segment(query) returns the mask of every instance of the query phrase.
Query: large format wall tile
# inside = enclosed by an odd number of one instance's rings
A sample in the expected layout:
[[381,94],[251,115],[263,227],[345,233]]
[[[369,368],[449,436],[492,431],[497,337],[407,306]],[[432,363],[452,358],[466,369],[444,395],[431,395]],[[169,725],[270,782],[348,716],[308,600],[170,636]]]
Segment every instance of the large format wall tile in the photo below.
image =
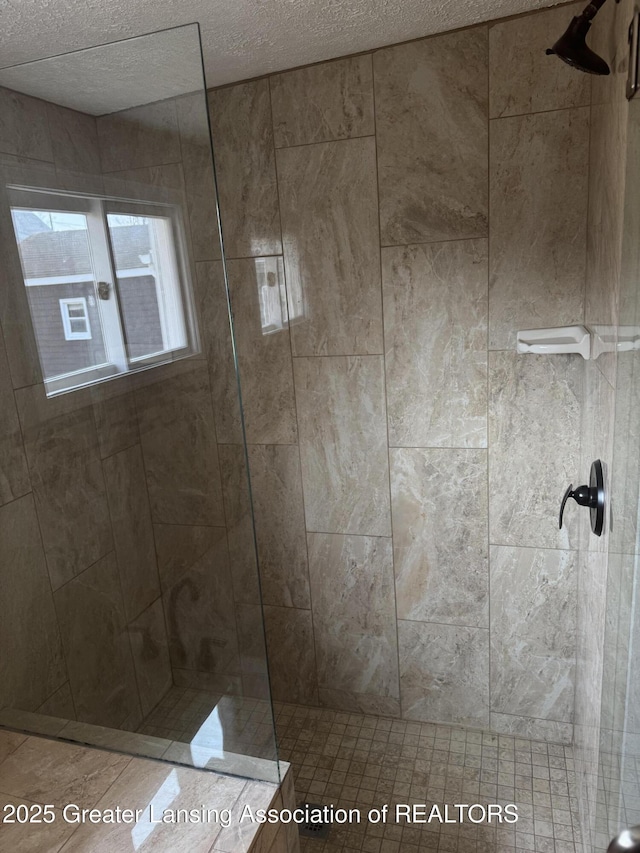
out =
[[489,721],[489,630],[400,620],[398,626],[402,715],[406,719],[442,722],[487,728]]
[[31,490],[29,475],[20,426],[9,371],[8,362],[1,330],[0,331],[0,505],[11,501],[27,493]]
[[483,27],[438,36],[377,51],[374,55],[374,72],[382,244],[387,245],[486,236],[488,227],[487,170],[488,127],[487,122],[488,99],[487,84],[488,48],[487,30]]
[[234,322],[234,331],[237,348],[243,410],[247,442],[261,444],[285,444],[296,443],[297,435],[291,354],[285,297],[284,270],[281,258],[270,257],[230,261],[227,265],[227,270]]
[[70,394],[47,399],[42,385],[19,390],[16,396],[51,583],[54,590],[91,565],[113,548],[109,511],[90,398],[86,391],[80,390]]
[[318,697],[316,667],[311,611],[285,607],[264,606],[264,614],[272,698],[279,701],[318,705]]
[[220,204],[225,255],[228,259],[282,253],[273,139],[268,79],[255,81],[209,92],[209,104]]
[[489,340],[491,349],[509,349],[514,348],[517,330],[582,323],[585,283],[589,108],[575,109],[493,120],[491,130],[490,175],[491,220],[490,247]]
[[390,453],[394,558],[398,618],[476,627],[489,627],[487,465],[486,451],[460,450],[392,449]]
[[141,714],[133,663],[127,630],[115,553],[111,553],[56,591],[54,595],[78,721],[116,728],[139,725]]
[[113,172],[181,162],[181,154],[175,101],[170,99],[98,117],[97,126],[103,172]]
[[581,2],[570,6],[565,5],[490,25],[489,34],[490,75],[489,80],[491,118],[589,105],[591,90],[591,78],[585,74],[580,74],[563,62],[545,54],[545,50],[554,44],[567,27],[572,17],[583,10]]
[[283,147],[370,135],[374,133],[374,119],[372,65],[371,55],[361,55],[319,64],[271,76],[270,81],[275,143],[276,147]]
[[309,567],[313,608],[313,619],[319,687],[399,699],[397,638],[392,546],[391,539],[311,533],[309,537]]
[[136,445],[105,460],[103,464],[111,517],[115,547],[123,594],[126,618],[128,622],[140,615],[160,594],[160,589],[153,532],[145,477],[145,473],[140,446]]
[[0,509],[0,589],[2,589],[3,613],[0,623],[0,646],[4,651],[0,658],[0,705],[30,711],[36,710],[67,678],[60,635],[32,496],[28,495]]
[[0,152],[52,162],[53,157],[47,117],[47,108],[45,102],[0,86]]
[[390,446],[486,447],[487,438],[486,408],[487,404],[487,240],[475,240],[383,249],[383,300]]
[[305,609],[310,608],[307,548],[299,453],[296,446],[253,446],[248,448],[262,596],[265,604],[295,607]]
[[294,355],[342,355],[382,353],[382,335],[375,143],[373,137],[278,150],[277,161],[290,321]]
[[300,435],[300,447],[307,530],[331,533],[349,533],[376,536],[391,536],[384,386],[382,358],[376,356],[361,357],[293,359]]
[[116,380],[98,384],[91,388],[93,411],[100,450],[100,454],[103,459],[139,443],[140,439],[139,435],[137,414],[132,386],[127,376],[120,376]]
[[573,718],[576,635],[576,606],[577,580],[575,552],[492,546],[491,554],[491,711],[571,723]]
[[159,598],[144,611],[128,628],[142,712],[144,716],[149,714],[173,684],[165,622],[164,612],[161,599]]
[[57,169],[99,175],[101,171],[100,154],[98,142],[96,117],[52,104],[47,104],[48,125],[50,130],[54,161]]
[[137,399],[140,431],[153,521],[162,523],[207,525],[224,525],[224,519],[220,475],[210,390],[206,367],[193,362],[184,365],[184,372],[138,390]]
[[561,498],[570,482],[577,486],[586,480],[588,472],[580,470],[580,419],[583,375],[582,358],[577,355],[534,356],[503,352],[490,353],[489,466],[489,498],[490,542],[496,544],[551,548],[577,547],[580,507],[572,503],[566,508],[563,529],[558,530],[558,514]]

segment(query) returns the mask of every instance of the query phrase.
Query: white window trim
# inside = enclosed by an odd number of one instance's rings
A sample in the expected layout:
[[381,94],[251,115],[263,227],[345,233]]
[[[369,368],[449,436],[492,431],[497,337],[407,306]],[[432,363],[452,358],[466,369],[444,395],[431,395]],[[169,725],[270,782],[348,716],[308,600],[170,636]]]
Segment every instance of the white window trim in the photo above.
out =
[[[59,302],[65,338],[66,341],[81,340],[92,340],[92,334],[87,302],[86,297],[74,297],[60,298]],[[83,317],[71,317],[69,313],[69,306],[81,304],[83,309]],[[86,327],[85,331],[81,332],[73,331],[72,324],[72,320],[80,320],[84,322]]]

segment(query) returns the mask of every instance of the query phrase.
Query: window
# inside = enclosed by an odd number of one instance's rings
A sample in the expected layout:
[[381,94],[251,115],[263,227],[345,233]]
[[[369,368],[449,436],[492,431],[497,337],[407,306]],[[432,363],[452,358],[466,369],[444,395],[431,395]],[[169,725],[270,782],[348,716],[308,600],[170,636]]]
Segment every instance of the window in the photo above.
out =
[[64,298],[59,300],[65,337],[66,340],[87,340],[92,338],[91,329],[87,309],[87,303],[84,297],[78,298]]
[[197,350],[197,335],[180,208],[176,205],[46,191],[34,188],[9,187],[11,213],[47,394],[51,395],[191,355]]

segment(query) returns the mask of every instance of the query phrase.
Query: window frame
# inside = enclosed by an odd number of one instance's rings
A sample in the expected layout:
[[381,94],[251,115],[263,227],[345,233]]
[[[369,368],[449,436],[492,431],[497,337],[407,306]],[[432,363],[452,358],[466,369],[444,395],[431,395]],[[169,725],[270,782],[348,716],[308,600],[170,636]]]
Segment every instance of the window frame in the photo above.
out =
[[[6,186],[10,210],[49,210],[53,212],[72,212],[85,215],[93,272],[82,277],[85,282],[93,277],[107,359],[104,363],[43,379],[47,396],[53,396],[120,376],[138,372],[194,355],[200,351],[192,278],[189,261],[188,244],[181,205],[173,202],[126,198],[109,195],[92,194],[14,184]],[[172,275],[169,298],[156,275],[156,292],[162,289],[158,302],[164,344],[169,345],[161,351],[142,356],[129,356],[127,339],[118,284],[118,274],[107,216],[113,213],[159,219],[168,238],[162,250]],[[97,291],[100,284],[108,285],[109,299],[101,299]],[[23,287],[28,288],[30,280],[25,277],[23,268]],[[181,333],[183,342],[178,346],[174,346]],[[70,301],[81,301],[79,296]]]
[[[66,341],[81,340],[90,340],[93,338],[86,296],[81,296],[77,297],[63,297],[58,299],[61,312],[64,332]],[[79,304],[82,306],[83,313],[83,317],[71,317],[69,311],[70,306]],[[83,321],[85,325],[85,332],[74,332],[71,327],[72,322],[79,320]]]

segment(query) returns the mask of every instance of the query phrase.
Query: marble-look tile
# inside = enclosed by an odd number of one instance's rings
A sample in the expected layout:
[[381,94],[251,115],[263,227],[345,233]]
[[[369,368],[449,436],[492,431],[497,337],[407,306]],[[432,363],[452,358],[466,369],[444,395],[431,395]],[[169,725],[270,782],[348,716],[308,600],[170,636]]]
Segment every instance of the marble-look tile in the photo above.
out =
[[205,555],[219,539],[221,528],[202,526],[191,526],[171,524],[154,524],[154,534],[160,580],[163,592],[167,591],[179,581],[193,565]]
[[[261,604],[237,604],[235,609],[242,676],[242,696],[270,701],[269,676],[267,662],[267,656],[262,609]],[[277,756],[274,747],[273,758]]]
[[234,359],[234,350],[230,322],[223,263],[219,262],[202,262],[196,264],[196,299],[199,321],[202,350],[208,362],[217,438],[219,444],[242,444],[243,438],[237,377]]
[[570,482],[576,486],[588,480],[588,471],[580,471],[580,415],[582,402],[583,360],[579,355],[535,356],[504,352],[490,353],[489,458],[489,499],[490,541],[495,544],[549,548],[577,547],[580,508],[572,502],[566,509],[562,531],[558,529],[558,511],[563,494]]
[[398,617],[402,619],[489,628],[487,455],[485,451],[437,449],[391,449],[390,454],[394,560]]
[[31,486],[20,426],[13,391],[3,336],[0,329],[0,506],[26,494],[31,490]]
[[486,236],[488,225],[487,170],[488,127],[488,94],[487,90],[488,42],[486,27],[478,27],[416,41],[377,51],[373,58],[376,111],[382,245],[392,245]]
[[140,706],[125,617],[116,557],[111,553],[60,588],[54,594],[71,687],[78,720],[114,728],[137,726],[141,720]]
[[264,606],[264,615],[272,696],[274,700],[306,704],[317,705],[318,701],[317,679],[311,611],[285,607]]
[[220,462],[230,561],[235,602],[249,604],[257,604],[261,601],[255,539],[254,522],[244,446],[240,445],[219,445],[218,449]]
[[516,715],[490,712],[491,730],[500,734],[536,740],[549,743],[571,745],[573,741],[573,724],[555,721],[534,719]]
[[73,699],[69,682],[67,680],[63,685],[43,702],[37,710],[38,713],[52,717],[62,719],[75,720],[75,709],[73,703]]
[[581,13],[583,7],[579,3],[540,11],[490,25],[489,32],[489,86],[491,118],[584,106],[590,104],[591,78],[585,74],[578,74],[565,63],[545,54],[545,50],[553,45],[568,26],[572,17]]
[[487,447],[487,364],[488,264],[486,239],[382,249],[383,290],[389,441],[391,446],[435,447]]
[[170,204],[175,204],[184,210],[186,206],[186,197],[184,177],[181,163],[171,163],[169,164],[148,166],[126,169],[119,171],[105,174],[103,178],[105,192],[111,195],[144,201],[153,201]]
[[131,384],[125,375],[114,380],[96,385],[91,388],[93,411],[101,458],[105,458],[139,443],[140,440],[135,400]]
[[204,91],[176,99],[176,106],[180,137],[182,163],[187,199],[187,206],[194,259],[197,261],[217,259],[221,257],[221,253],[216,205],[216,194],[206,96]]
[[14,797],[27,799],[33,802],[49,803],[62,807],[70,803],[76,804],[81,808],[91,808],[109,788],[131,761],[129,757],[80,747],[46,739],[30,737],[0,765],[0,791],[9,791]]
[[225,255],[227,259],[278,254],[282,254],[272,123],[268,79],[263,79],[209,92],[209,106],[220,203]]
[[371,55],[360,55],[318,64],[271,76],[270,81],[275,143],[277,148],[372,135],[374,131],[373,81]]
[[136,394],[140,432],[153,522],[189,525],[224,525],[224,519],[220,475],[210,389],[206,366],[194,361],[185,365],[184,371],[177,375],[138,390]]
[[239,676],[240,670],[232,584],[225,528],[210,528],[211,544],[207,550],[163,595],[172,667],[199,673],[212,673],[224,680]]
[[401,717],[401,708],[399,699],[394,697],[371,694],[356,693],[346,690],[340,690],[327,687],[318,687],[318,698],[320,706],[330,709],[362,714],[397,718]]
[[309,564],[317,670],[319,687],[399,699],[397,634],[392,545],[391,539],[311,533],[309,537]]
[[103,460],[103,464],[116,552],[125,608],[126,621],[130,622],[151,604],[160,594],[154,539],[141,450],[139,444]]
[[53,161],[53,155],[47,117],[47,107],[45,102],[0,86],[0,152],[46,161]]
[[143,716],[149,714],[173,684],[162,600],[159,598],[151,605],[134,621],[128,626],[132,653]]
[[382,331],[375,142],[372,137],[277,150],[277,161],[288,299],[293,351],[295,356],[371,354],[382,352]]
[[576,639],[576,600],[577,588],[576,553],[557,550],[492,546],[490,555],[491,617],[491,711],[564,722],[573,722]]
[[171,744],[170,740],[134,732],[130,732],[72,721],[65,726],[60,735],[63,739],[132,755],[158,759],[161,759]]
[[265,604],[295,607],[307,610],[310,606],[307,550],[299,452],[296,446],[272,446],[253,445],[248,448],[262,598]]
[[96,117],[50,103],[46,107],[53,152],[53,158],[57,169],[86,173],[97,175],[101,173],[100,153],[98,143]]
[[294,359],[294,370],[300,438],[301,463],[307,530],[331,533],[348,533],[375,536],[391,536],[388,459],[382,358],[377,356],[361,357],[304,358]]
[[246,436],[249,443],[266,444],[296,444],[297,436],[291,354],[287,316],[283,263],[281,258],[270,257],[230,261],[226,263],[233,316],[233,329],[237,353]]
[[[238,820],[238,815],[232,815],[232,822],[230,826],[222,829],[216,840],[212,853],[235,853],[239,850],[249,850],[260,829],[260,825],[252,822]],[[253,810],[268,807],[269,803],[265,803],[265,782],[253,781],[248,782],[242,792],[242,803],[249,806]]]
[[26,740],[26,735],[15,732],[0,730],[0,764]]
[[583,322],[586,244],[587,190],[589,135],[589,107],[493,120],[491,130],[490,175],[491,229],[490,238],[489,343],[490,349],[513,349],[518,329],[552,327]]
[[43,385],[18,390],[16,397],[48,568],[54,590],[105,555],[113,547],[108,505],[89,393],[83,390],[47,399]]
[[[77,827],[65,822],[59,808],[55,808],[55,821],[51,824],[39,823],[29,823],[27,827],[21,823],[3,823],[0,828],[1,842],[4,848],[12,853],[58,853]],[[31,803],[22,798],[4,795],[3,804],[16,806],[25,805],[30,807]]]
[[97,128],[102,168],[103,173],[181,162],[181,153],[175,100],[169,99],[98,117]]
[[443,721],[449,724],[460,724],[486,728],[489,722],[489,630],[482,629],[398,620],[401,701],[403,718],[425,721]]

